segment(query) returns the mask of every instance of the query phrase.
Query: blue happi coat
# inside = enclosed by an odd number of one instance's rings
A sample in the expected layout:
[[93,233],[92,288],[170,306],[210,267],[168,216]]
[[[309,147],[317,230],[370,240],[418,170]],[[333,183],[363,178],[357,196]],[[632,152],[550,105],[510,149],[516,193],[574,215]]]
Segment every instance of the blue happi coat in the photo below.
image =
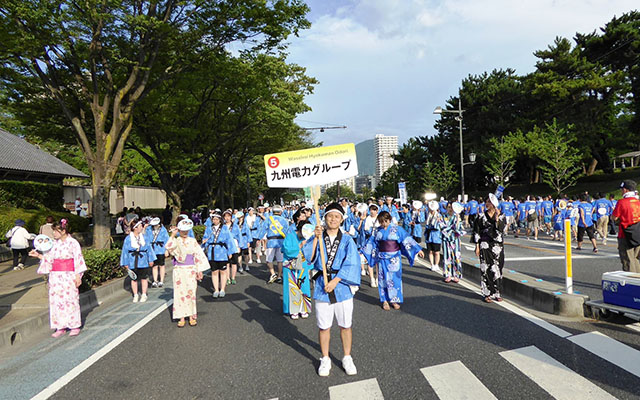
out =
[[442,215],[437,212],[433,214],[428,214],[426,218],[425,229],[425,243],[441,244],[442,240],[442,237],[440,229],[442,220]]
[[229,256],[237,252],[237,249],[231,232],[226,225],[221,225],[221,230],[216,239],[216,232],[213,227],[206,229],[203,238],[204,242],[204,250],[209,260],[216,261],[229,261]]
[[396,223],[400,223],[400,218],[398,210],[395,205],[391,205],[391,207],[389,207],[386,203],[381,207],[380,211],[385,211],[389,212],[392,218]]
[[145,241],[151,244],[154,254],[159,255],[165,255],[166,245],[169,239],[169,235],[168,232],[164,226],[160,225],[158,232],[154,231],[152,227],[148,227],[145,232]]
[[156,260],[156,256],[150,243],[145,240],[145,244],[137,248],[132,247],[131,234],[126,236],[123,244],[120,262],[120,266],[126,266],[130,269],[140,269],[149,268],[149,264]]
[[[414,258],[422,249],[411,236],[402,228],[392,223],[385,229],[381,226],[376,229],[374,234],[369,239],[364,249],[363,253],[367,260],[367,263],[371,266],[378,265],[378,288],[380,300],[382,302],[403,303],[402,275],[402,267],[401,256],[404,255],[408,260],[410,265],[413,266]],[[394,251],[381,251],[381,245],[385,242],[396,242],[398,249]],[[386,246],[390,243],[384,243]]]
[[[409,225],[411,236],[421,238],[423,235],[423,227],[422,225],[425,221],[425,212],[423,208],[419,210],[414,210],[407,215],[410,215]],[[410,224],[412,221],[414,224],[412,227]]]
[[230,231],[234,240],[235,246],[235,251],[232,252],[232,254],[239,253],[241,247],[240,243],[242,239],[242,235],[239,227],[236,222],[232,222],[231,227],[225,224]]
[[[341,237],[331,269],[334,272],[327,271],[329,274],[329,281],[336,276],[342,279],[334,290],[335,296],[338,303],[353,298],[353,293],[350,286],[359,286],[361,279],[361,268],[360,257],[355,242],[347,235],[343,235],[340,232],[336,238]],[[317,270],[322,274],[322,262],[319,253],[321,247],[325,255],[325,260],[328,260],[326,248],[318,242],[315,257],[313,257],[313,244],[315,240],[311,238],[303,248],[303,256],[312,264],[314,269]],[[315,280],[314,295],[314,299],[321,302],[329,302],[329,296],[324,289],[324,280],[322,276]]]
[[250,246],[249,245],[252,240],[251,231],[249,227],[245,221],[243,220],[242,226],[240,228],[241,236],[241,240],[239,240],[239,245],[240,249],[246,249]]
[[285,237],[288,230],[289,223],[282,216],[278,215],[274,215],[267,217],[261,227],[259,236],[263,238],[265,234],[267,238],[267,248],[281,248]]

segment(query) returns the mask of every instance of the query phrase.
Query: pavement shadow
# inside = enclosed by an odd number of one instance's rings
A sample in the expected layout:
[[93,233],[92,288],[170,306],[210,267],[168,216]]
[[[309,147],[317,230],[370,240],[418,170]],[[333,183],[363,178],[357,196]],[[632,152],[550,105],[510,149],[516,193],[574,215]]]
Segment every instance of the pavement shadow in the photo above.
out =
[[[290,320],[282,315],[282,303],[279,295],[272,291],[255,285],[251,285],[244,292],[257,301],[250,300],[245,303],[248,309],[242,311],[242,318],[248,322],[254,321],[260,324],[265,332],[271,335],[277,339],[283,344],[289,347],[308,359],[315,366],[318,362],[317,357],[310,353],[303,344],[316,350],[316,354],[321,352],[319,344],[314,341],[299,331],[298,327],[293,324]],[[340,361],[332,355],[330,355],[333,362],[339,365]]]

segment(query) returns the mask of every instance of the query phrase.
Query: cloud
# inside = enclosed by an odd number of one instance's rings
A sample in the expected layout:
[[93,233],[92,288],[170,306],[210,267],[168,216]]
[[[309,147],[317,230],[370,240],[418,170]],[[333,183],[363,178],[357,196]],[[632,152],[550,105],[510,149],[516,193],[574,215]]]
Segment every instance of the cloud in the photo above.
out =
[[319,78],[320,84],[307,100],[314,110],[300,118],[307,120],[328,121],[349,126],[348,135],[325,135],[320,139],[329,144],[341,143],[348,136],[351,140],[372,138],[376,133],[398,134],[402,143],[412,136],[432,134],[435,117],[431,111],[457,92],[462,80],[470,74],[479,74],[497,68],[515,68],[520,75],[535,69],[534,51],[545,48],[558,36],[572,38],[576,32],[586,33],[596,30],[617,15],[638,7],[637,0],[612,0],[607,2],[592,0],[442,0],[310,0],[312,27],[291,41],[289,60],[307,67],[309,75]]

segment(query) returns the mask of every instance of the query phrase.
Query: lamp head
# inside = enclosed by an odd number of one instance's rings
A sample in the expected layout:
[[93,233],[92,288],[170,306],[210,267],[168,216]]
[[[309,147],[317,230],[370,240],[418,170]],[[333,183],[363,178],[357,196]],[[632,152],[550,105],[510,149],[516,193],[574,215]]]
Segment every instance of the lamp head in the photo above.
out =
[[439,106],[438,106],[434,109],[433,114],[442,114],[443,111],[441,107]]

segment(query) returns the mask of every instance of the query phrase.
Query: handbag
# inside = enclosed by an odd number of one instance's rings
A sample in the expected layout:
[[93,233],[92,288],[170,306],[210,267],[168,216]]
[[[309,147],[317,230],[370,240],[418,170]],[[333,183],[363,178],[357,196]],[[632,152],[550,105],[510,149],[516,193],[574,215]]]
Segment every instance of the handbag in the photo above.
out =
[[630,248],[634,248],[640,246],[640,222],[630,225],[625,228],[623,228],[624,234]]

